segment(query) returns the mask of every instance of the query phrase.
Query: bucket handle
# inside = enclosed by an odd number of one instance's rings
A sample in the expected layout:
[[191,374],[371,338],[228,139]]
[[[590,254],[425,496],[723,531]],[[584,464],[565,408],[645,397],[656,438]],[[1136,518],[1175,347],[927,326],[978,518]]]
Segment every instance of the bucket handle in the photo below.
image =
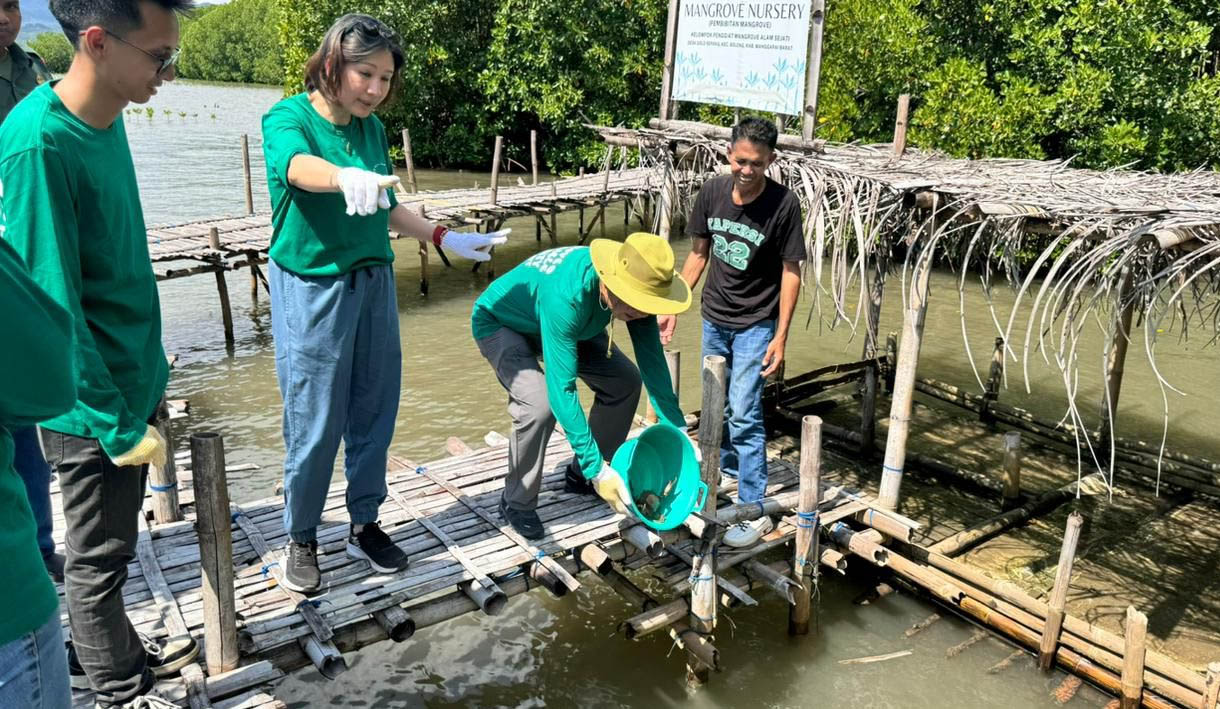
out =
[[698,495],[694,507],[695,510],[700,510],[703,508],[706,496],[708,491],[708,487],[706,483],[702,481],[699,481]]

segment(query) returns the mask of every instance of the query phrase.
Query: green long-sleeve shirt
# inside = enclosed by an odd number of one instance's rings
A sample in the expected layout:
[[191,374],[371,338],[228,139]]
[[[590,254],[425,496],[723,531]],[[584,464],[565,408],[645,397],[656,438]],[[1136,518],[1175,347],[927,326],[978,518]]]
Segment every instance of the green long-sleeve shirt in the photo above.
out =
[[105,453],[112,458],[130,450],[142,439],[168,380],[168,367],[162,346],[159,296],[148,252],[146,231],[131,156],[121,116],[105,130],[95,129],[74,116],[53,91],[53,84],[43,84],[18,104],[0,127],[0,174],[6,218],[5,238],[23,258],[34,281],[73,316],[76,344],[72,356],[79,398],[70,411],[40,422],[43,427],[66,434],[98,439]]
[[[13,468],[13,441],[6,427],[26,426],[62,413],[72,406],[76,396],[71,360],[73,329],[71,316],[32,281],[18,255],[0,238],[0,323],[10,344],[0,348],[0,556],[6,568],[0,575],[0,603],[7,609],[0,616],[0,646],[44,625],[57,607],[56,592],[46,572],[36,538],[36,527],[23,481]],[[0,200],[0,234],[4,230],[3,204]]]
[[[472,313],[472,331],[476,339],[487,337],[502,327],[541,340],[549,402],[556,419],[563,428],[585,476],[592,479],[615,451],[600,451],[592,435],[577,395],[577,342],[592,339],[605,331],[611,320],[611,312],[600,305],[600,280],[595,270],[587,247],[565,247],[544,251],[528,259],[493,282],[477,300]],[[675,395],[660,340],[656,318],[652,316],[627,322],[627,326],[643,381],[654,408],[662,419],[685,430],[684,418]]]

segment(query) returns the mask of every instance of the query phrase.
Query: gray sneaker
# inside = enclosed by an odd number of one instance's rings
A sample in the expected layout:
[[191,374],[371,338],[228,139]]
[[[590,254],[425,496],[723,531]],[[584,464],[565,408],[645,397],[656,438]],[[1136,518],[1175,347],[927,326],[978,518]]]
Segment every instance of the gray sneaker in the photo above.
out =
[[298,543],[289,541],[287,552],[284,561],[285,566],[282,583],[288,589],[305,594],[317,592],[321,587],[320,571],[318,566],[316,541],[305,543]]
[[142,633],[138,633],[148,655],[147,666],[158,679],[175,674],[188,664],[194,661],[199,656],[199,645],[191,635],[183,635],[159,639],[155,639]]

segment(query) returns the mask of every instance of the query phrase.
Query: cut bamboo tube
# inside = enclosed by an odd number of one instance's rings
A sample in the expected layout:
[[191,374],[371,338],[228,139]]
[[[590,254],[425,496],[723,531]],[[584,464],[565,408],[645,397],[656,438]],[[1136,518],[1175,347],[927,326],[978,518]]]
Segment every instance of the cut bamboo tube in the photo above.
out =
[[1022,464],[1021,439],[1020,432],[1010,431],[1005,434],[1003,441],[1003,486],[1001,508],[1006,511],[1014,508],[1020,505],[1021,493],[1020,475]]
[[1125,642],[1121,680],[1121,709],[1136,709],[1140,708],[1144,681],[1145,647],[1147,624],[1146,616],[1129,605],[1126,616]]
[[503,143],[503,136],[496,136],[491,174],[490,204],[495,206],[498,202],[498,183]]
[[1201,709],[1216,709],[1220,700],[1220,662],[1213,662],[1208,665],[1207,672],[1207,676],[1204,687],[1203,700],[1201,704]]
[[909,543],[913,527],[890,515],[878,510],[870,508],[855,513],[854,519],[859,522],[874,529],[888,537]]
[[416,622],[406,610],[399,606],[392,606],[376,611],[373,615],[388,637],[395,642],[402,642],[412,637],[416,629]]
[[1075,497],[1075,482],[1047,492],[1035,499],[1017,508],[1010,510],[944,539],[931,546],[929,550],[950,557],[958,555],[1007,530],[1028,520],[1051,511]]
[[794,555],[792,577],[800,586],[793,605],[789,609],[788,635],[808,635],[812,606],[812,596],[818,574],[818,507],[820,494],[821,440],[821,418],[814,416],[805,416],[802,421],[801,446],[799,469],[799,499],[797,507],[797,527],[794,544]]
[[715,514],[720,468],[720,452],[724,421],[724,410],[726,387],[726,358],[718,355],[708,355],[703,358],[702,383],[703,381],[701,417],[698,429],[699,442],[702,461],[702,480],[708,489],[703,509],[704,513]]
[[249,144],[249,139],[247,134],[242,134],[242,147],[244,186],[246,209],[248,215],[254,215],[254,208],[252,190],[252,183],[251,166]]
[[213,675],[235,669],[239,660],[237,639],[234,596],[234,572],[228,490],[225,472],[223,439],[217,434],[208,432],[191,435],[192,481],[195,494],[196,526],[199,545],[203,603],[205,656],[208,673]]
[[791,624],[791,611],[798,603],[800,598],[805,592],[801,583],[795,581],[787,575],[788,569],[781,571],[774,570],[769,566],[755,559],[744,562],[743,566],[749,574],[757,576],[763,580],[767,588],[771,590],[780,598],[790,605],[790,626]]
[[600,547],[595,544],[586,544],[578,551],[578,557],[581,563],[587,568],[600,576],[603,575],[613,569],[613,563],[609,555]]
[[1130,297],[1134,275],[1129,266],[1123,266],[1123,277],[1114,306],[1120,310],[1113,327],[1112,338],[1107,358],[1105,395],[1101,404],[1101,419],[1100,432],[1102,448],[1109,448],[1110,442],[1115,435],[1114,430],[1125,365],[1125,360],[1130,339],[1130,331],[1135,309],[1135,298]]
[[505,608],[507,601],[507,597],[498,586],[493,583],[489,586],[482,583],[472,581],[459,584],[459,589],[464,593],[488,616],[495,616],[500,614]]
[[887,566],[889,562],[889,551],[880,545],[881,535],[873,529],[868,532],[856,532],[842,522],[837,522],[827,530],[832,539],[842,547],[865,559],[878,566]]
[[537,147],[537,130],[532,128],[530,132],[531,160],[532,185],[537,185],[539,178],[538,145]]
[[172,433],[167,415],[163,415],[164,409],[159,407],[156,423],[156,428],[166,442],[166,461],[163,466],[149,465],[149,486],[152,492],[154,521],[158,524],[165,524],[181,521],[183,517],[179,506],[178,485]]
[[1046,620],[1039,646],[1039,666],[1044,671],[1049,671],[1053,665],[1054,654],[1063,620],[1065,603],[1083,519],[1079,513],[1073,512],[1068,518],[1063,539],[1057,572],[1049,602]]
[[908,117],[910,98],[910,94],[902,94],[898,97],[897,110],[897,114],[895,124],[893,142],[893,153],[894,157],[900,157],[905,153]]
[[561,598],[567,594],[567,588],[559,578],[546,567],[539,563],[536,562],[529,564],[526,572],[530,579],[547,589],[554,598]]
[[664,541],[653,531],[641,524],[635,523],[628,523],[620,530],[620,535],[623,540],[636,549],[647,554],[650,558],[657,559],[664,555],[665,551]]
[[[692,559],[689,622],[691,630],[702,637],[708,637],[715,630],[717,609],[717,586],[715,556],[712,552],[714,540],[706,540],[701,543],[699,553]],[[686,677],[688,687],[699,687],[706,684],[710,678],[710,671],[715,668],[697,653],[689,650],[686,665]]]
[[411,193],[417,193],[418,189],[412,148],[409,130],[404,128],[402,131],[402,136],[404,152],[404,160],[407,173],[407,183]]
[[332,680],[346,672],[348,668],[345,660],[332,642],[319,642],[315,636],[311,635],[298,640],[306,655],[324,677]]
[[910,425],[915,379],[928,302],[931,262],[927,259],[919,257],[916,264],[916,275],[910,289],[909,305],[904,315],[904,327],[894,384],[886,449],[878,500],[884,509],[897,509],[906,455],[907,439]]
[[1002,383],[1004,372],[1004,360],[1005,340],[1001,337],[995,337],[994,348],[987,382],[979,411],[979,420],[988,423],[993,422],[994,418],[991,414],[991,405],[997,401]]

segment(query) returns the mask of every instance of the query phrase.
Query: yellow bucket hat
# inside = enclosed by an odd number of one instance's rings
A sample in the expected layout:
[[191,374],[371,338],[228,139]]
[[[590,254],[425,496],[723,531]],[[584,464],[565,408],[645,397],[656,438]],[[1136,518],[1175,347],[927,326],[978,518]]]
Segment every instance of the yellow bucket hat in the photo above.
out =
[[654,234],[639,232],[630,235],[622,243],[608,239],[594,239],[590,244],[591,258],[594,268],[603,282],[614,295],[636,310],[653,315],[677,314],[688,310],[692,300],[691,288],[674,269],[675,259],[672,249],[666,240]]

